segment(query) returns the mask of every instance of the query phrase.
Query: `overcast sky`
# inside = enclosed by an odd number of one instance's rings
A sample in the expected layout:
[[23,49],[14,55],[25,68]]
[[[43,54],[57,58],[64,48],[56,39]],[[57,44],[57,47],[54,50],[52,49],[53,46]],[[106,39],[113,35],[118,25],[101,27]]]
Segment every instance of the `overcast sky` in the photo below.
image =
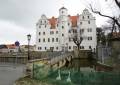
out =
[[[35,28],[36,23],[42,14],[44,14],[49,18],[53,16],[58,17],[59,13],[59,9],[63,6],[67,8],[70,15],[74,15],[81,14],[84,8],[87,8],[85,2],[82,2],[82,0],[0,0],[0,44],[10,44],[16,42],[14,41],[18,41],[22,44],[27,44],[27,39],[26,35],[30,33],[32,36],[31,44],[35,44],[35,40],[36,26]],[[96,18],[96,22],[97,26],[101,26],[105,21],[106,19],[103,18],[96,15],[94,15]]]

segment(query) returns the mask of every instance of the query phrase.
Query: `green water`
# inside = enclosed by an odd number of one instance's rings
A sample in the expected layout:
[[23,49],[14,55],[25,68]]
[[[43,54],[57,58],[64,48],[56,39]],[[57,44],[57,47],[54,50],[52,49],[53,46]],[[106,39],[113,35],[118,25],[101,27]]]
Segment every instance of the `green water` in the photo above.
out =
[[[75,70],[71,69],[64,68],[57,70],[51,69],[47,67],[47,68],[44,66],[42,66],[34,65],[34,79],[45,82],[49,83],[53,85],[120,85],[120,74],[116,73],[108,72],[101,72],[85,71],[79,71],[79,72]],[[55,79],[60,75],[60,80]],[[68,78],[72,81],[70,82],[67,81]]]

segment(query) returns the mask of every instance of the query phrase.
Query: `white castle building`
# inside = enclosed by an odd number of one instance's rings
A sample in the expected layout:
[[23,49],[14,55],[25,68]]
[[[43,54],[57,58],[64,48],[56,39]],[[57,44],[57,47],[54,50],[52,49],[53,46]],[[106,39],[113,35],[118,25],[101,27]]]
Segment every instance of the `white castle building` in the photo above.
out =
[[73,51],[74,47],[76,47],[76,46],[71,37],[74,33],[81,31],[83,32],[83,40],[81,44],[80,49],[86,50],[90,50],[90,48],[95,49],[96,49],[96,26],[95,17],[93,17],[91,13],[86,9],[83,10],[82,14],[74,16],[72,16],[68,15],[68,10],[64,7],[63,7],[59,9],[59,14],[58,18],[52,17],[53,18],[48,18],[44,15],[43,14],[37,23],[36,26],[36,51],[45,51],[49,50],[58,51],[63,51],[63,49],[66,49],[68,51]]

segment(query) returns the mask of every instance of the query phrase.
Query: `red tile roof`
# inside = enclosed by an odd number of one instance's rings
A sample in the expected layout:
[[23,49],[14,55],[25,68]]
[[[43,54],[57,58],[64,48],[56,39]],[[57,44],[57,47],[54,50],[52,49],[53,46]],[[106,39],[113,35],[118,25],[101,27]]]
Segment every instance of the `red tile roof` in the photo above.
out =
[[57,21],[57,18],[52,17],[51,19],[48,19],[50,24],[51,24],[51,28],[54,29],[56,25]]
[[7,47],[7,48],[11,49],[15,49],[16,48],[15,44],[10,44],[6,45]]
[[77,27],[77,22],[78,16],[69,16],[72,24],[72,27]]
[[[67,16],[70,18],[72,25],[72,27],[77,27],[77,20],[79,16],[69,16],[71,15]],[[48,20],[51,25],[51,29],[55,29],[57,22],[57,18],[53,17],[49,19]]]

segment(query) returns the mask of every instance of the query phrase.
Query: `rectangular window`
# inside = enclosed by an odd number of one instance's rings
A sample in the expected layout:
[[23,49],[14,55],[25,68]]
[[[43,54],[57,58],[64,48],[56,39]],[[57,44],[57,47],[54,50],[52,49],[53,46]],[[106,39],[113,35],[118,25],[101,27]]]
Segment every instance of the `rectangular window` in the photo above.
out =
[[90,32],[92,32],[92,28],[90,28]]
[[87,16],[88,18],[89,20],[89,16]]
[[84,19],[84,16],[82,16],[82,19]]
[[69,49],[71,49],[71,46],[69,46]]
[[39,31],[39,36],[41,34]]
[[84,29],[80,29],[80,33],[83,33],[84,31]]
[[71,30],[69,30],[69,33],[71,33]]
[[45,32],[43,32],[43,35],[45,35]]
[[45,46],[45,51],[47,49]]
[[58,38],[56,38],[56,42],[58,42]]
[[90,37],[90,40],[92,40],[92,37]]
[[41,50],[42,48],[43,47],[38,47],[38,50]]
[[54,42],[54,38],[52,38],[52,42]]
[[54,47],[50,47],[50,50],[53,51],[54,49]]
[[54,35],[54,31],[50,31],[51,36],[53,33]]
[[84,46],[82,46],[82,49],[84,49]]
[[73,33],[77,33],[77,29],[76,31],[74,28]]
[[80,49],[84,49],[84,46],[80,46]]
[[41,26],[38,27],[41,28]]
[[80,22],[80,25],[82,25],[82,22]]
[[92,49],[90,45],[89,48],[90,49]]
[[89,36],[88,39],[89,40],[90,40]]
[[41,41],[39,38],[39,43]]
[[58,31],[56,31],[56,34],[58,34]]
[[88,28],[87,30],[88,32],[92,32],[92,28]]
[[90,21],[88,21],[88,24],[90,24]]
[[48,42],[50,42],[50,38],[48,38]]
[[68,27],[70,24],[71,23],[68,23]]
[[45,38],[43,38],[43,42],[45,42]]
[[64,29],[64,26],[62,26],[62,29]]
[[58,50],[58,47],[56,47],[56,50]]
[[88,37],[88,40],[92,40],[92,37]]
[[71,38],[69,38],[69,42],[71,42]]

